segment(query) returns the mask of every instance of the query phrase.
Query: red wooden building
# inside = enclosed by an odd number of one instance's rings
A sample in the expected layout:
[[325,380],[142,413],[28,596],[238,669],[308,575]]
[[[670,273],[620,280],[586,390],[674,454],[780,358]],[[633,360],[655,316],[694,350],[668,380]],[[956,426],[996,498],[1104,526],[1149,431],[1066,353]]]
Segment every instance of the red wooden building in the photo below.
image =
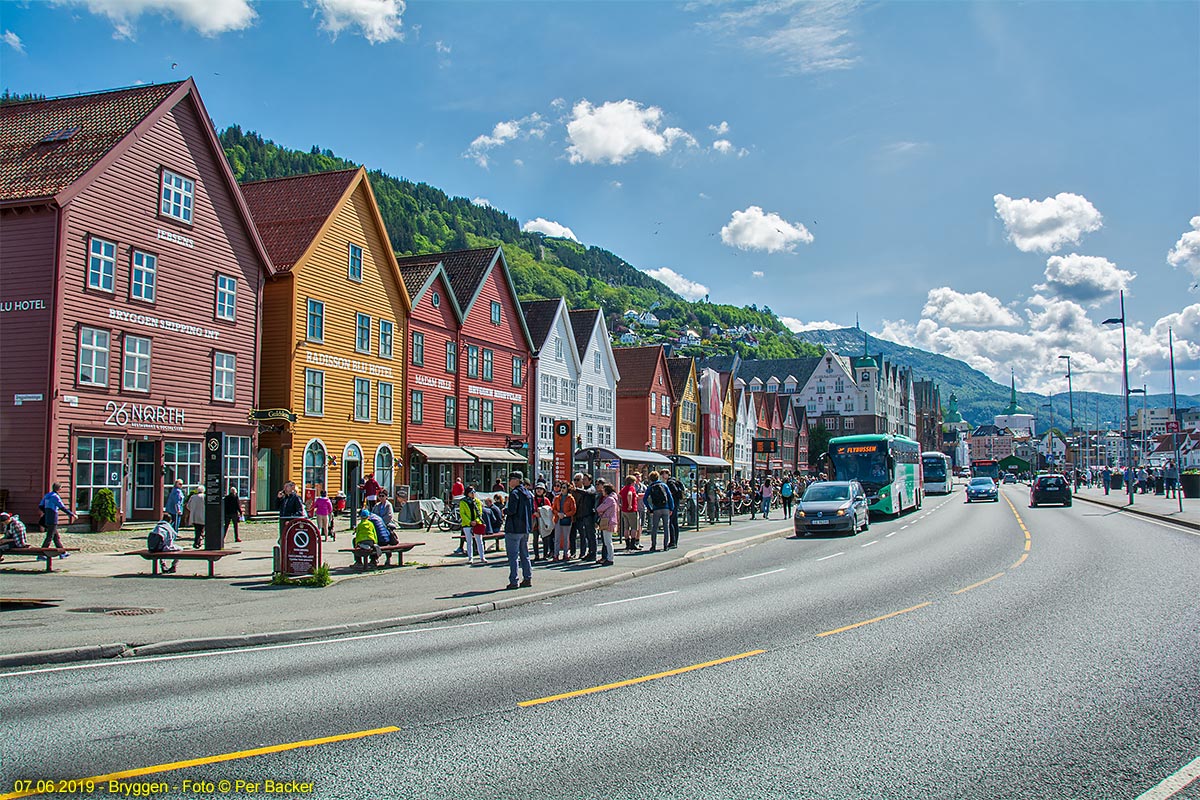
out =
[[0,392],[7,406],[0,420],[0,485],[10,507],[35,520],[37,500],[52,481],[62,482],[64,501],[85,514],[96,491],[110,488],[124,517],[149,520],[160,515],[166,492],[177,477],[190,486],[201,482],[203,435],[211,430],[226,432],[225,481],[250,498],[257,427],[246,420],[256,398],[260,289],[271,267],[192,80],[0,106],[0,339],[3,343]]
[[530,375],[535,352],[501,248],[490,247],[398,259],[412,302],[409,355],[405,379],[408,414],[406,432],[407,475],[414,497],[446,497],[455,477],[488,490],[514,468],[528,472],[530,427],[533,408]]

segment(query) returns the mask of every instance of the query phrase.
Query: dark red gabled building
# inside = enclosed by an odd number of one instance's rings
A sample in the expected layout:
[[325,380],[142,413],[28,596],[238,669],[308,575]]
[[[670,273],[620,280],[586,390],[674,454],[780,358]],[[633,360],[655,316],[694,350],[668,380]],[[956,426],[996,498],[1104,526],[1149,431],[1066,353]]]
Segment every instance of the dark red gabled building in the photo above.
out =
[[659,346],[618,348],[613,351],[620,377],[617,387],[616,412],[616,439],[618,448],[634,451],[648,451],[668,454],[674,452],[672,429],[672,400],[674,393],[669,369],[663,348]]
[[0,393],[7,407],[0,417],[0,485],[10,507],[34,521],[37,501],[52,481],[63,483],[63,500],[84,515],[98,490],[112,489],[123,518],[156,519],[176,477],[193,486],[202,480],[202,443],[208,430],[226,433],[225,484],[253,503],[257,426],[247,420],[257,395],[259,320],[262,285],[271,267],[193,81],[0,105],[0,342]]

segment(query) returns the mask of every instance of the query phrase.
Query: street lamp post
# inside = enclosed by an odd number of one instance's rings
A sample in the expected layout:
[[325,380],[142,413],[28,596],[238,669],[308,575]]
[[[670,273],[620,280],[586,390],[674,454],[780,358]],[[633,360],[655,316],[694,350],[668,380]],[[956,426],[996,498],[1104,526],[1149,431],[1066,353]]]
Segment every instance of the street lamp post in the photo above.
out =
[[1176,478],[1175,490],[1180,513],[1183,509],[1182,498],[1182,466],[1180,456],[1180,436],[1182,428],[1177,401],[1173,349],[1173,330],[1169,327],[1169,343],[1172,402],[1174,429],[1172,433],[1172,439],[1174,447]]
[[[1069,355],[1059,355],[1058,358],[1067,361],[1067,371],[1066,376],[1068,384],[1070,423],[1070,432],[1072,437],[1075,437],[1075,426],[1073,406],[1073,394],[1071,364],[1071,356]],[[1076,448],[1076,456],[1075,460],[1078,460],[1078,448]]]
[[[1130,465],[1132,461],[1132,445],[1129,420],[1129,395],[1126,319],[1123,289],[1120,293],[1120,317],[1105,319],[1102,324],[1120,324],[1122,333],[1123,379],[1124,409],[1125,459],[1126,467],[1132,472]],[[1128,500],[1130,506],[1135,502],[1130,482],[1126,479]]]

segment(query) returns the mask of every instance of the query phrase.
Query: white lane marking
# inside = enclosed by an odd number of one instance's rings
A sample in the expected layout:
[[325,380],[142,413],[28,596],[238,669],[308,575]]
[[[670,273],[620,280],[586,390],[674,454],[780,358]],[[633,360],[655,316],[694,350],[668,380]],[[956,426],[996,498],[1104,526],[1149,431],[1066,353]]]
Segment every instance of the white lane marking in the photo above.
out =
[[1189,784],[1200,776],[1200,756],[1178,771],[1139,796],[1136,800],[1165,800],[1182,790]]
[[738,578],[738,580],[746,580],[750,579],[764,576],[778,573],[786,570],[786,568],[779,568],[774,570],[741,577]]
[[1190,529],[1177,525],[1154,519],[1140,515],[1133,514],[1129,514],[1128,517],[1135,518],[1143,522],[1196,536],[1200,536],[1200,531]]
[[594,604],[597,607],[619,604],[641,600],[655,598],[670,595],[677,593],[677,590],[671,590],[671,591],[636,597]]
[[834,558],[840,556],[844,555],[844,552],[841,552],[823,557],[816,559],[818,562]]
[[340,643],[471,627],[492,624],[489,620],[456,625],[435,627],[411,630],[391,631],[330,639],[266,645],[191,653],[168,655],[124,658],[116,657],[100,662],[59,666],[0,673],[0,679],[20,676],[90,669],[120,665],[128,665],[152,662],[182,660],[263,651],[334,644]]
[[911,522],[909,525],[905,525],[900,528],[900,530],[904,530],[910,527],[911,526]]
[[879,540],[874,540],[863,544],[859,546],[861,547],[868,547],[879,543]]
[[895,535],[899,532],[897,531],[893,531],[885,535],[885,538],[889,538]]

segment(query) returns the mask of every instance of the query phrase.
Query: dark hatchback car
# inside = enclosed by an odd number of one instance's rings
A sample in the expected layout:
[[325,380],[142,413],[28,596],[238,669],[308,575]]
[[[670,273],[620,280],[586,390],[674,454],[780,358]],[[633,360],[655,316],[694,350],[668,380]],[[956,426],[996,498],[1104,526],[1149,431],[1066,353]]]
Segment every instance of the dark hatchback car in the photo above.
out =
[[1057,503],[1068,507],[1072,505],[1072,496],[1070,486],[1066,478],[1062,475],[1050,474],[1038,475],[1031,484],[1030,499],[1030,508],[1049,503]]

